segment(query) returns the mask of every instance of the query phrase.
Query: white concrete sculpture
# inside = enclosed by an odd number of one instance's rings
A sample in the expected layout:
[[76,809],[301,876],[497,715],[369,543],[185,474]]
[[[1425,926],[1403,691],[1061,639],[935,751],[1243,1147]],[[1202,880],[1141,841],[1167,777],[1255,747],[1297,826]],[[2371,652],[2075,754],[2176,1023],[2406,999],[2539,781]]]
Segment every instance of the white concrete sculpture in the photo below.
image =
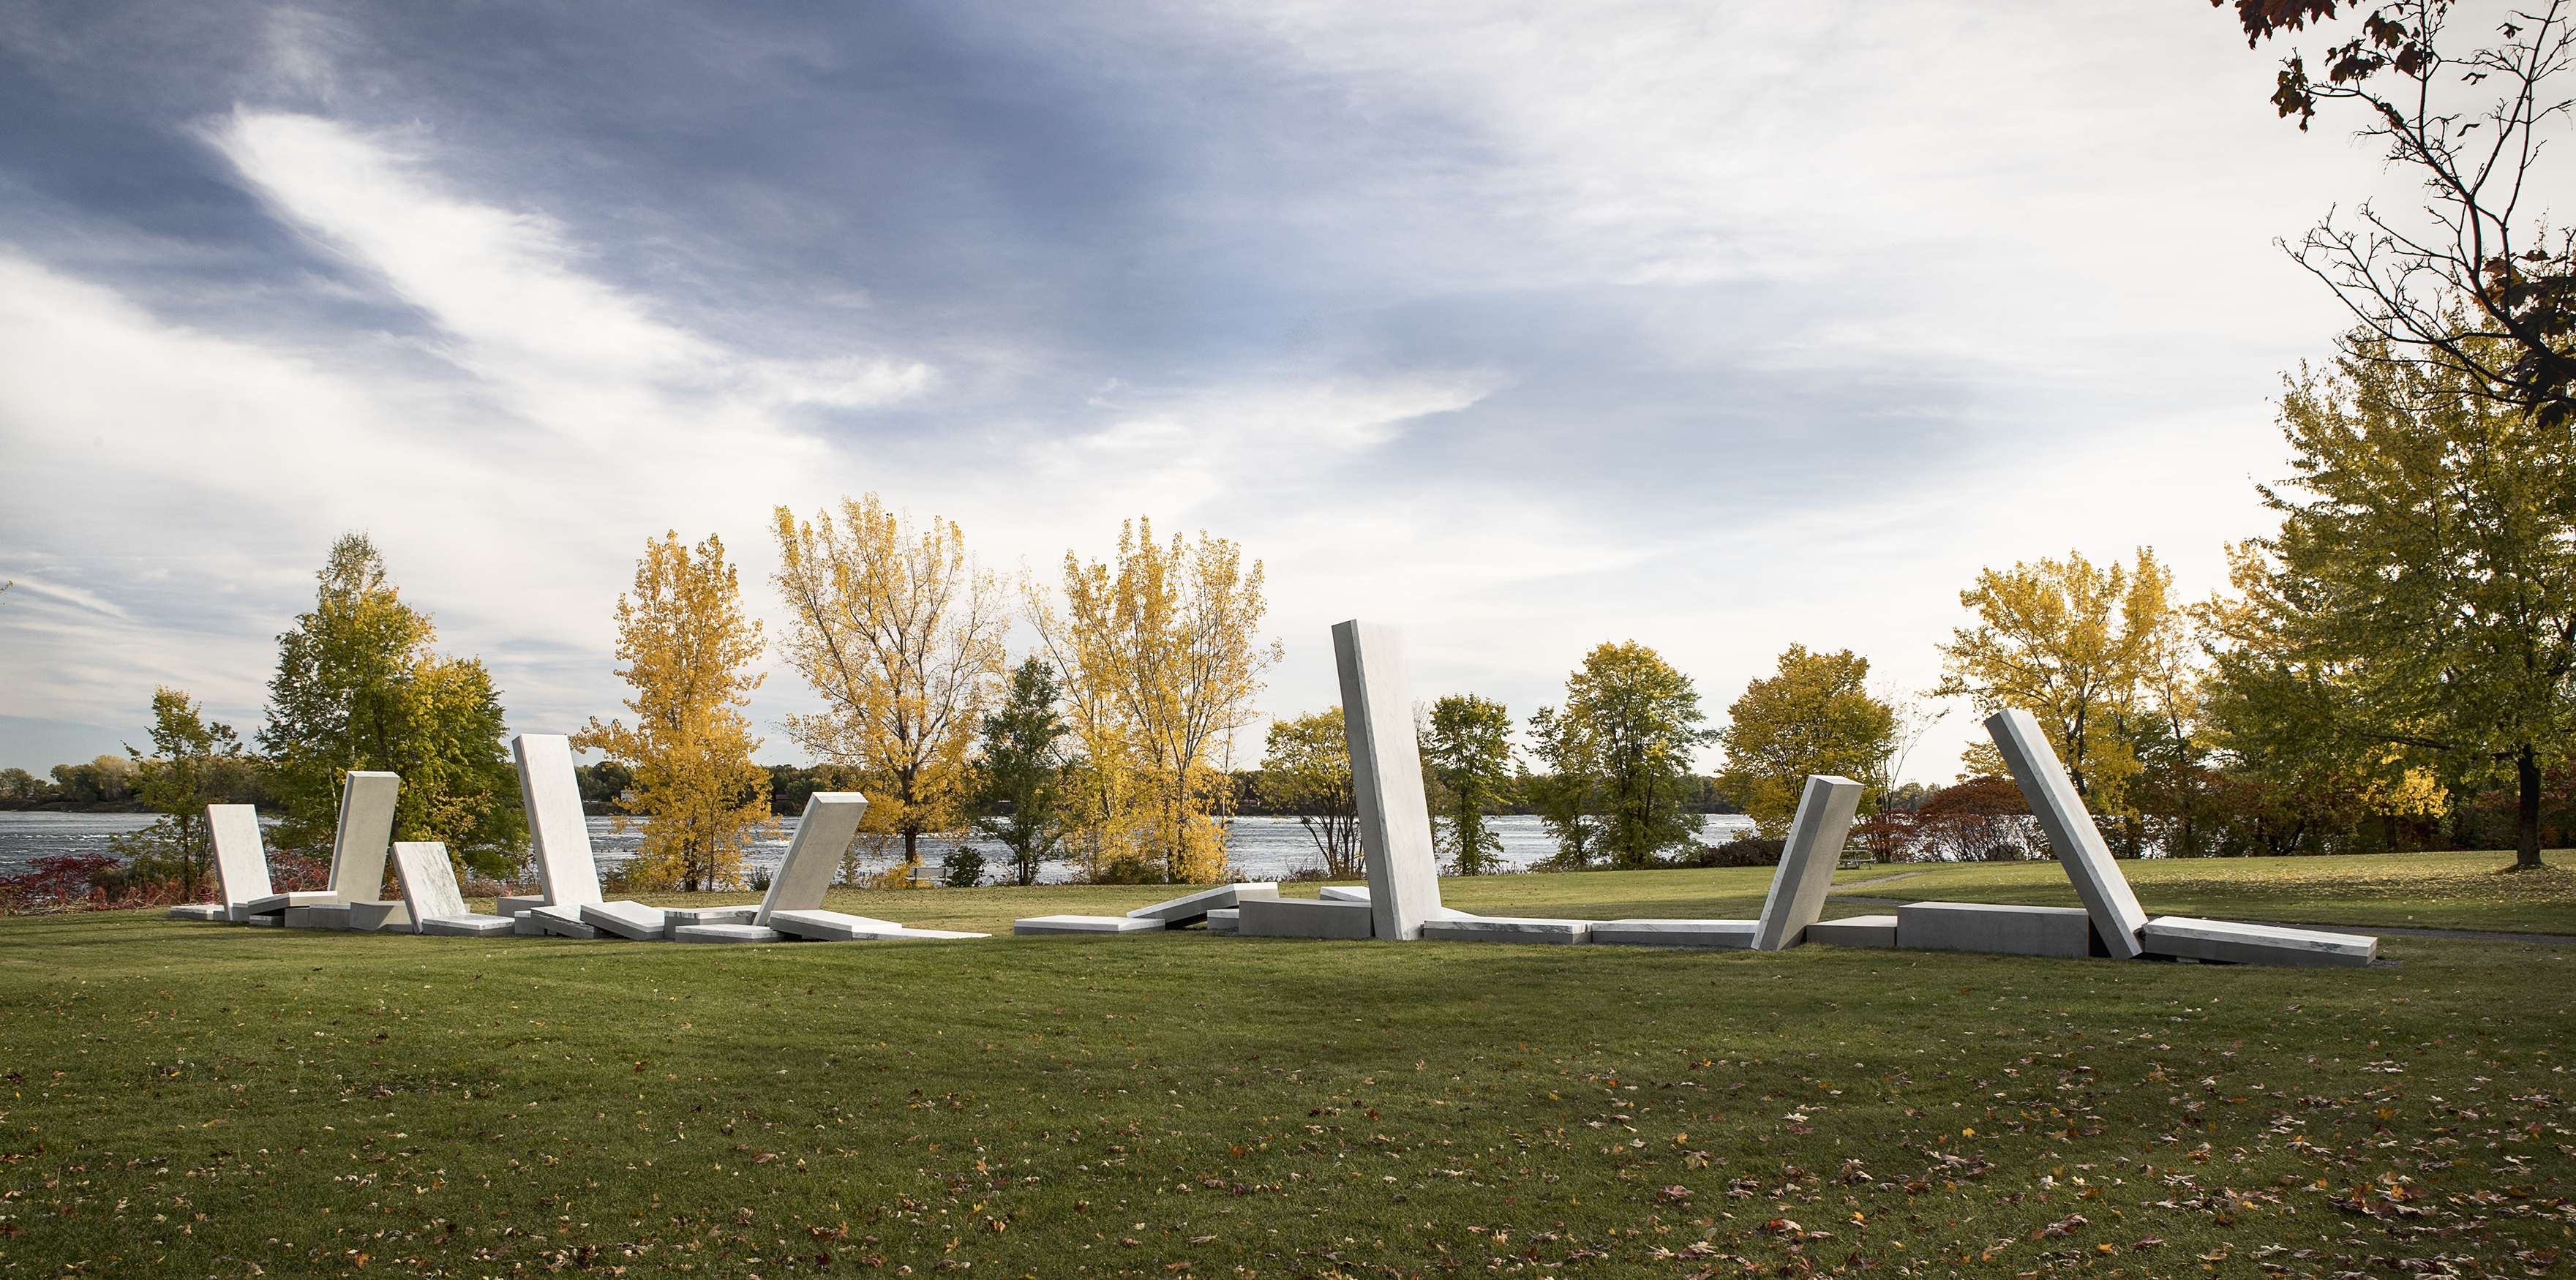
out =
[[1363,903],[1368,903],[1372,900],[1369,889],[1364,886],[1347,886],[1325,885],[1318,890],[1318,897],[1323,900]]
[[1237,935],[1244,937],[1281,937],[1362,940],[1374,937],[1374,912],[1370,903],[1319,899],[1274,898],[1245,900],[1237,910]]
[[2069,781],[2065,771],[2037,721],[2025,711],[2010,709],[1993,714],[1984,722],[2026,800],[2057,853],[2111,956],[2133,960],[2146,952],[2139,937],[2148,919]]
[[2273,926],[2167,916],[2150,919],[2142,933],[2143,944],[2151,954],[2215,962],[2306,967],[2366,966],[2377,958],[2378,938]]
[[1160,920],[1142,918],[1060,914],[1015,920],[1013,931],[1015,936],[1111,935],[1164,932],[1166,927]]
[[811,941],[881,941],[977,939],[990,936],[984,933],[912,928],[897,923],[838,912],[817,910],[813,911],[777,911],[772,913],[769,927],[783,934]]
[[1905,903],[1898,908],[1897,944],[1904,949],[1931,949],[2079,958],[2096,954],[2097,931],[2089,911],[2071,908],[1939,902]]
[[1206,919],[1206,930],[1212,934],[1234,935],[1239,931],[1240,909],[1216,909],[1210,911]]
[[406,933],[414,932],[407,902],[380,902],[347,903],[347,929],[359,932],[379,932],[390,931]]
[[397,842],[391,850],[414,932],[435,936],[503,937],[513,932],[513,922],[503,917],[467,913],[445,845],[438,842]]
[[785,937],[777,931],[763,927],[743,924],[708,924],[677,927],[672,934],[671,941],[686,943],[772,943],[786,941]]
[[262,835],[254,806],[227,804],[207,806],[209,832],[214,846],[216,869],[226,910],[223,918],[238,922],[247,916],[248,903],[273,894]]
[[759,909],[756,904],[705,908],[667,908],[663,910],[663,919],[672,940],[676,940],[676,933],[679,928],[707,925],[749,925]]
[[244,916],[277,915],[287,927],[348,928],[347,903],[380,901],[400,778],[389,772],[353,771],[346,775],[337,820],[329,887],[325,890],[265,894],[244,904]]
[[577,907],[581,922],[612,935],[640,941],[668,941],[670,927],[661,909],[630,901],[611,902],[585,903]]
[[776,872],[751,924],[768,928],[770,914],[777,910],[818,911],[869,804],[864,795],[854,792],[817,792],[810,795],[787,854]]
[[1476,916],[1462,919],[1428,919],[1421,926],[1421,936],[1426,939],[1449,941],[1467,941],[1565,945],[1580,945],[1588,942],[1594,924],[1578,920]]
[[[564,734],[520,734],[511,741],[545,905],[576,907],[603,900],[568,740]],[[502,915],[514,914],[507,902],[498,905]]]
[[1178,929],[1205,919],[1210,911],[1238,907],[1241,901],[1257,898],[1278,898],[1276,882],[1255,882],[1224,885],[1188,894],[1126,913],[1129,918],[1156,920],[1166,928]]
[[[1441,903],[1434,847],[1399,633],[1395,627],[1353,619],[1332,628],[1375,937],[1392,940],[1419,939],[1424,922]],[[1244,933],[1254,933],[1253,916],[1244,916]]]
[[514,933],[519,936],[554,936],[580,940],[595,939],[600,936],[599,928],[582,921],[580,905],[541,905],[519,911],[511,918],[514,922]]
[[1824,900],[1864,789],[1861,783],[1835,775],[1808,775],[1759,923],[1752,949],[1775,952],[1803,942],[1807,928],[1819,919]]
[[1658,946],[1709,949],[1751,949],[1760,928],[1759,920],[1648,919],[1640,918],[1593,923],[1587,938],[1592,945]]
[[1806,932],[1808,943],[1865,948],[1892,948],[1898,945],[1899,916],[1882,914],[1851,917],[1811,924]]

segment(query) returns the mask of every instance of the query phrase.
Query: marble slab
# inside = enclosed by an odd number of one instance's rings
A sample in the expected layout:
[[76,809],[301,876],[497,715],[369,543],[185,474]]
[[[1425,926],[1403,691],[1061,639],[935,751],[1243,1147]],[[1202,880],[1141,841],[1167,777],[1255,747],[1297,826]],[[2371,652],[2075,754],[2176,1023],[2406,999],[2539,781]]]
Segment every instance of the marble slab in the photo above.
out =
[[197,921],[227,921],[229,916],[226,904],[214,903],[210,904],[184,904],[171,907],[169,913],[170,918]]
[[600,932],[596,927],[581,921],[579,905],[550,905],[532,909],[514,918],[520,923],[532,927],[535,933],[577,939],[596,939]]
[[1238,935],[1246,937],[1286,937],[1363,940],[1374,937],[1374,914],[1369,904],[1320,899],[1257,899],[1246,901],[1238,909]]
[[1231,935],[1239,930],[1240,909],[1211,909],[1206,918],[1205,926],[1208,932]]
[[339,903],[381,900],[401,779],[394,772],[350,771],[345,778],[335,833],[329,888]]
[[582,922],[609,934],[639,941],[662,941],[670,939],[669,926],[661,909],[629,901],[582,904],[578,909]]
[[864,795],[856,792],[818,792],[809,797],[788,850],[752,921],[764,928],[771,913],[780,910],[821,910],[828,888],[840,872],[842,862],[869,804]]
[[1436,858],[1399,629],[1354,619],[1333,625],[1332,632],[1375,937],[1397,941],[1419,938],[1428,909],[1442,905]]
[[2072,784],[2041,727],[2029,713],[2014,708],[1990,715],[1984,723],[2073,884],[2110,956],[2132,960],[2145,952],[2139,936],[2148,919]]
[[1808,775],[1763,911],[1752,949],[1775,952],[1804,942],[1806,929],[1818,919],[1864,788],[1861,783],[1835,775]]
[[512,935],[516,930],[516,921],[503,917],[474,914],[444,917],[434,917],[421,921],[417,933],[428,936],[492,937]]
[[1319,889],[1318,896],[1320,900],[1364,903],[1371,902],[1370,890],[1366,887],[1327,885]]
[[1252,882],[1218,886],[1125,913],[1132,918],[1159,920],[1168,928],[1180,928],[1202,920],[1210,910],[1237,907],[1241,900],[1253,898],[1276,898],[1278,894],[1276,882]]
[[274,892],[266,861],[264,843],[254,805],[212,804],[207,806],[208,825],[222,900],[228,904],[243,904],[269,896]]
[[1858,916],[1819,922],[1808,926],[1806,937],[1809,943],[1868,948],[1894,948],[1897,944],[1899,917],[1891,914]]
[[1421,937],[1435,940],[1564,945],[1582,945],[1588,938],[1592,923],[1578,920],[1500,917],[1477,917],[1463,920],[1427,920],[1422,927]]
[[1898,910],[1897,946],[1907,949],[1931,949],[2076,958],[2097,954],[2098,937],[2089,912],[2082,908],[2070,908],[1930,902],[1902,904]]
[[1729,950],[1751,948],[1761,926],[1757,920],[1659,919],[1639,918],[1592,923],[1587,940],[1593,945],[1653,946]]
[[2148,954],[2215,962],[2301,967],[2367,967],[2379,955],[2377,937],[2264,925],[2167,916],[2152,918],[2142,930],[2142,940]]
[[784,935],[775,930],[759,926],[736,924],[684,925],[673,932],[672,940],[681,943],[718,943],[723,944],[768,943],[787,941]]
[[403,902],[353,902],[349,904],[350,929],[359,932],[414,932],[407,906]]
[[448,852],[441,842],[397,842],[393,847],[393,856],[407,912],[404,932],[442,936],[501,936],[516,931],[509,917],[476,915],[466,910]]
[[603,901],[568,739],[564,734],[520,734],[511,741],[544,901],[555,906],[576,906]]
[[897,922],[833,911],[773,911],[768,927],[787,935],[818,940],[845,941],[860,940],[882,934],[898,933],[905,927]]
[[1109,935],[1160,932],[1166,927],[1160,920],[1070,914],[1059,914],[1015,920],[1013,932],[1017,936]]

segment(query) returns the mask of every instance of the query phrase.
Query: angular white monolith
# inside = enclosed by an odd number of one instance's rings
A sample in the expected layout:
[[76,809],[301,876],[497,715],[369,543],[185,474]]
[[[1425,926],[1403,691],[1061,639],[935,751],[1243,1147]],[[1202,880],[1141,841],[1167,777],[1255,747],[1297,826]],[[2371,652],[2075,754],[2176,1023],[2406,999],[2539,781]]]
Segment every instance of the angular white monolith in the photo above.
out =
[[1820,918],[1823,903],[1864,788],[1860,783],[1838,776],[1809,774],[1751,947],[1757,951],[1778,951],[1804,942],[1806,929]]
[[211,804],[206,808],[223,902],[231,906],[243,905],[274,893],[266,862],[264,844],[254,806],[243,804]]
[[2145,953],[2139,934],[2149,920],[2075,791],[2038,722],[2025,711],[2010,709],[1991,715],[1984,724],[2071,879],[2099,936],[2114,958],[2134,959]]
[[513,922],[505,918],[467,913],[446,847],[440,842],[398,842],[391,848],[410,923],[407,931],[437,936],[504,936],[513,932]]
[[818,911],[869,804],[864,795],[854,792],[817,792],[810,796],[785,859],[777,870],[751,925],[766,930],[771,912],[781,910]]
[[1432,834],[1402,655],[1401,634],[1395,627],[1353,619],[1332,628],[1370,897],[1374,937],[1391,940],[1418,940],[1424,921],[1441,905]]
[[552,734],[521,734],[513,739],[512,746],[542,889],[548,905],[576,907],[603,901],[567,736]]
[[400,788],[399,775],[389,772],[353,771],[346,775],[335,837],[334,855],[329,888],[338,903],[380,900],[389,856],[394,815]]

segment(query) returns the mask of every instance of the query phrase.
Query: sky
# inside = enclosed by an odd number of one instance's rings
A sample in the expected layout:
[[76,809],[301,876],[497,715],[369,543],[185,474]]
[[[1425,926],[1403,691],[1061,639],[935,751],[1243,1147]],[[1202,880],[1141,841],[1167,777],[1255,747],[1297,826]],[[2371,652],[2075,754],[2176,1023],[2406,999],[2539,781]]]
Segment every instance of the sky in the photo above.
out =
[[[1977,571],[2074,551],[2102,561],[2151,545],[2192,598],[2224,585],[2222,544],[2269,528],[2252,486],[2287,470],[2272,412],[2284,371],[2329,356],[2345,313],[2277,247],[2341,204],[2409,196],[2345,120],[2300,133],[2267,105],[2275,61],[2202,0],[1823,3],[1426,1],[449,4],[50,3],[0,2],[0,579],[0,767],[44,768],[143,742],[154,687],[182,687],[246,734],[331,541],[363,529],[446,650],[486,661],[516,731],[564,731],[621,713],[613,612],[647,537],[723,538],[753,614],[780,628],[770,520],[871,492],[920,519],[955,519],[986,569],[1053,583],[1065,556],[1108,557],[1126,519],[1234,540],[1266,570],[1266,634],[1285,642],[1259,706],[1284,717],[1336,702],[1328,627],[1355,616],[1403,627],[1415,696],[1475,691],[1527,715],[1602,641],[1641,641],[1693,678],[1712,720],[1790,644],[1859,651],[1887,690],[1928,690]],[[751,704],[769,762],[802,759],[776,722],[818,703],[777,665]],[[1975,722],[1963,706],[1929,731],[1904,775],[1947,782]]]

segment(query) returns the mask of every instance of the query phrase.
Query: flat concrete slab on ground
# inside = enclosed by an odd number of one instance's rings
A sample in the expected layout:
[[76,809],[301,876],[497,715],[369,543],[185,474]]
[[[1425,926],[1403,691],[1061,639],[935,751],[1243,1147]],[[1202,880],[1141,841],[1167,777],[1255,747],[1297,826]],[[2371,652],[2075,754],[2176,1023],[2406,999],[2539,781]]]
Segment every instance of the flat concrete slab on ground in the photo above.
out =
[[1236,908],[1241,900],[1256,898],[1276,898],[1278,894],[1276,882],[1245,882],[1214,887],[1127,912],[1128,917],[1161,921],[1167,928],[1181,928],[1204,919],[1210,910]]
[[1752,920],[1662,919],[1636,918],[1593,923],[1588,935],[1591,945],[1651,946],[1731,950],[1751,948],[1761,922]]
[[1430,940],[1488,942],[1552,945],[1583,945],[1588,939],[1594,923],[1580,920],[1540,918],[1480,917],[1465,919],[1428,919],[1422,925],[1422,937]]
[[2091,915],[2086,909],[1988,904],[1931,902],[1905,904],[1899,908],[1897,942],[1904,949],[1931,949],[2076,958],[2103,954]]
[[1896,946],[1900,918],[1895,915],[1865,915],[1815,923],[1807,927],[1806,940],[1811,943],[1852,947],[1891,948]]
[[1013,932],[1015,936],[1074,936],[1115,935],[1162,932],[1166,927],[1161,920],[1070,914],[1059,914],[1015,920]]
[[2148,954],[2216,962],[2301,967],[2362,967],[2378,957],[2378,938],[2277,926],[2167,916],[2151,919],[2141,933]]

